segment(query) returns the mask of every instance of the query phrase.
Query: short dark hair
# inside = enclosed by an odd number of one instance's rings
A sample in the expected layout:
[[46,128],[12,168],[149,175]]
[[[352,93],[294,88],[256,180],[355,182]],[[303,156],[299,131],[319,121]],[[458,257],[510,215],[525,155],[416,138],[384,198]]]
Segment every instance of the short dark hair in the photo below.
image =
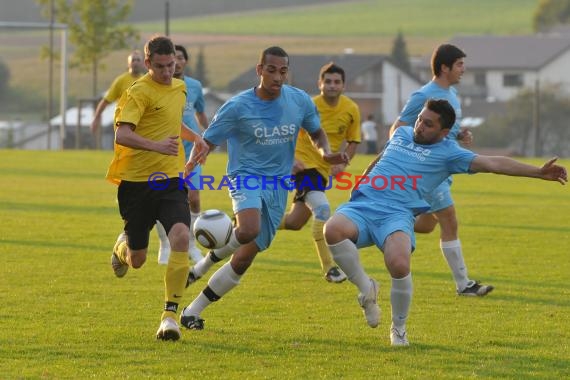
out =
[[453,65],[458,59],[466,57],[466,54],[462,50],[455,46],[450,44],[442,44],[435,49],[432,55],[431,60],[431,67],[433,75],[438,76],[441,74],[441,66],[444,65],[451,69]]
[[259,64],[264,65],[266,61],[266,57],[267,55],[271,55],[279,57],[287,58],[287,61],[289,61],[289,57],[285,50],[280,47],[276,46],[272,46],[264,50],[261,54],[259,60]]
[[181,45],[175,44],[174,47],[175,47],[175,51],[181,51],[183,55],[185,60],[188,61],[189,56],[185,47]]
[[345,82],[345,70],[333,62],[332,61],[322,66],[320,70],[319,75],[320,80],[322,80],[323,79],[325,74],[327,73],[331,74],[336,73],[340,74],[342,79],[343,83]]
[[154,54],[167,55],[171,54],[174,55],[175,53],[174,45],[169,37],[165,36],[157,35],[152,37],[144,46],[145,59],[150,59]]
[[439,115],[440,123],[443,129],[451,129],[454,124],[456,119],[456,115],[454,109],[448,101],[444,99],[428,99],[424,106],[431,111],[435,112]]

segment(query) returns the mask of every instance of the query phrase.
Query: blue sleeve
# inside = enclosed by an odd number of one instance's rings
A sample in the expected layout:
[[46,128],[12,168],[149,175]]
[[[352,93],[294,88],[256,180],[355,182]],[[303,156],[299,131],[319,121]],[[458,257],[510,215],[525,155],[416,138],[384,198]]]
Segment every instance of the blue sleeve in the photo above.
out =
[[237,113],[236,109],[238,105],[232,101],[228,101],[220,107],[214,116],[208,128],[204,131],[203,138],[216,145],[220,145],[229,138],[234,128],[239,123],[236,117]]
[[308,95],[309,94],[304,94],[306,98],[305,102],[306,106],[306,109],[302,124],[302,127],[310,133],[317,131],[321,127],[320,122],[320,117],[316,106],[312,100]]
[[449,155],[449,159],[447,162],[447,168],[451,174],[462,173],[469,173],[470,166],[473,160],[476,156],[476,154],[469,150],[460,147],[457,143],[450,141],[452,147],[453,145],[455,149],[452,150]]
[[413,126],[426,101],[427,101],[427,97],[423,92],[415,91],[410,97],[401,112],[399,119],[401,121],[407,125]]
[[194,105],[195,109],[196,112],[203,113],[205,110],[205,99],[204,99],[202,86],[200,84],[199,89],[198,95],[197,97]]

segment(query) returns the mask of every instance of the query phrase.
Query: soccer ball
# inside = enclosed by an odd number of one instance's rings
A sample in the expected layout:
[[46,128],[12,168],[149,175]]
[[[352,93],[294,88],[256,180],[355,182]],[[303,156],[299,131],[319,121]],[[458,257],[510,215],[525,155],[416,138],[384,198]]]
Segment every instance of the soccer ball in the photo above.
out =
[[202,246],[208,249],[216,249],[225,246],[229,241],[233,229],[232,222],[229,216],[220,210],[212,209],[206,211],[197,218],[194,224],[193,232],[196,239]]

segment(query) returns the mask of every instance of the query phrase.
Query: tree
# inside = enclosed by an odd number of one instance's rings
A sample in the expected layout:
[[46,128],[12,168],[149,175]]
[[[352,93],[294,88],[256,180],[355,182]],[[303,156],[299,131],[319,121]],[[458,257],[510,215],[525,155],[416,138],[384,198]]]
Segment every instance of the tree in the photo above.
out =
[[[570,128],[566,125],[570,117],[570,98],[556,86],[550,85],[539,90],[541,94],[537,94],[535,89],[527,89],[520,92],[518,96],[510,100],[504,113],[490,117],[476,132],[476,141],[479,146],[492,147],[512,148],[519,154],[526,156],[532,156],[536,154],[543,156],[551,156],[556,155],[565,157],[570,155]],[[535,113],[538,109],[538,119]],[[534,147],[537,142],[539,147]],[[537,124],[538,120],[538,135],[537,132]],[[538,108],[536,104],[538,99]]]
[[411,67],[410,63],[409,56],[403,34],[401,31],[399,31],[394,41],[391,53],[391,57],[397,67],[408,73],[412,72],[411,71]]
[[559,24],[565,24],[570,22],[570,0],[541,0],[538,5],[534,13],[533,22],[535,31],[538,32],[544,31],[553,26]]
[[93,96],[98,97],[97,84],[97,75],[99,67],[104,68],[100,63],[113,50],[125,49],[133,42],[139,39],[139,34],[132,26],[122,24],[130,14],[133,0],[37,0],[41,7],[44,16],[49,15],[51,1],[55,1],[54,5],[55,11],[55,19],[59,22],[68,25],[70,44],[74,46],[74,53],[70,63],[70,67],[77,67],[82,71],[92,70],[93,90]]
[[4,61],[0,60],[0,99],[6,97],[4,96],[8,93],[9,87],[10,76],[10,72],[9,68]]
[[203,50],[203,46],[200,46],[196,63],[195,71],[195,75],[194,77],[202,83],[203,87],[208,87],[209,82],[208,81],[206,72],[205,61]]

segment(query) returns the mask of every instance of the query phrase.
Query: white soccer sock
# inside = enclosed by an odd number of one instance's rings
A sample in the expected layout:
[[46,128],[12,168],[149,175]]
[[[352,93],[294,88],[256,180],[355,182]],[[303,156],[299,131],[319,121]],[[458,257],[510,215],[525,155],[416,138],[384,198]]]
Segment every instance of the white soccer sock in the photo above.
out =
[[164,228],[162,224],[157,220],[155,227],[159,238],[159,242],[158,263],[166,265],[169,259],[171,249],[168,237]]
[[458,291],[462,291],[467,287],[469,280],[467,273],[467,270],[462,253],[462,247],[459,239],[451,241],[440,241],[441,250],[452,272],[453,277],[456,283],[456,287]]
[[215,263],[224,259],[228,257],[236,251],[241,245],[237,240],[235,231],[235,227],[232,231],[228,244],[222,248],[213,250],[215,258],[213,261],[210,251],[204,258],[194,265],[192,271],[196,277],[202,277]]
[[404,327],[407,320],[412,297],[413,289],[412,276],[410,272],[408,275],[403,278],[399,279],[392,278],[391,295],[392,322],[395,327],[400,328]]
[[333,258],[338,265],[347,276],[349,280],[356,285],[362,294],[367,294],[370,288],[370,277],[365,272],[360,262],[358,249],[354,243],[348,239],[346,239],[334,245],[328,245]]
[[[233,269],[230,262],[227,262],[211,276],[208,282],[208,287],[197,296],[194,300],[184,311],[184,315],[190,315],[199,316],[204,309],[212,303],[216,301],[226,294],[232,289],[238,285],[242,276],[237,274]],[[218,297],[214,300],[209,298],[205,293],[210,293],[212,292]]]

